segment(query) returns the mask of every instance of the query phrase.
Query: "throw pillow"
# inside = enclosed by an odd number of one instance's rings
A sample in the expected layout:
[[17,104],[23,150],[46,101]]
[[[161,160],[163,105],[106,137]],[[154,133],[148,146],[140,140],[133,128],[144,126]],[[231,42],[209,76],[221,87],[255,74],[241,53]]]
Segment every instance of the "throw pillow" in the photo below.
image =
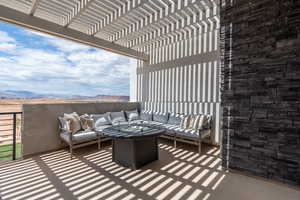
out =
[[151,111],[142,111],[140,115],[140,118],[144,121],[152,121],[153,117],[153,115]]
[[201,129],[203,123],[203,119],[204,119],[203,115],[197,115],[195,119],[195,120],[194,124],[193,129]]
[[190,119],[191,116],[189,115],[187,116],[185,116],[182,121],[181,124],[181,128],[186,129],[188,129],[189,125]]
[[90,115],[93,120],[94,124],[93,128],[94,128],[105,125],[109,125],[111,124],[109,120],[109,113],[104,113],[106,114],[94,114]]
[[85,115],[81,115],[80,118],[81,125],[82,129],[87,130],[92,130],[94,126],[93,119],[87,114],[83,114]]
[[172,125],[176,125],[180,126],[183,120],[184,116],[184,115],[179,114],[171,113],[169,117],[169,119],[167,123]]
[[197,116],[191,115],[190,116],[188,124],[188,128],[186,129],[193,129],[194,127],[194,125],[196,117]]
[[110,120],[113,125],[116,125],[120,123],[121,122],[126,122],[126,117],[125,119],[124,111],[120,111],[122,112],[111,112],[109,116],[110,116]]
[[169,113],[163,113],[155,112],[157,113],[153,113],[153,121],[159,122],[161,123],[165,123],[163,124],[167,123],[169,117]]
[[130,122],[130,121],[139,120],[140,118],[139,114],[137,110],[132,110],[134,111],[126,111],[127,120]]
[[204,129],[209,128],[210,118],[211,117],[206,115],[200,114],[202,115],[198,115],[194,125],[194,129],[198,129],[200,130]]
[[63,118],[68,122],[68,126],[69,130],[67,130],[73,134],[75,134],[82,129],[81,128],[80,118],[76,112],[74,112],[70,114],[64,114],[64,117]]

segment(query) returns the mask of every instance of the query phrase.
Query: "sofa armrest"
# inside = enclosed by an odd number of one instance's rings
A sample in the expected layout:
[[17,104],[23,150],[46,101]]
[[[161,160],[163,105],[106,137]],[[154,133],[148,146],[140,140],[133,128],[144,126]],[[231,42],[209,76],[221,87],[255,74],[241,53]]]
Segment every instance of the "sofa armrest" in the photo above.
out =
[[199,139],[202,139],[207,137],[211,135],[211,131],[212,129],[210,126],[209,128],[197,129],[199,134]]
[[62,127],[59,127],[60,132],[65,132],[69,134],[71,134],[73,133],[68,130]]
[[59,129],[60,133],[63,132],[67,133],[71,135],[72,135],[72,132],[66,127],[68,127],[68,123],[64,118],[60,117],[58,117],[59,125]]

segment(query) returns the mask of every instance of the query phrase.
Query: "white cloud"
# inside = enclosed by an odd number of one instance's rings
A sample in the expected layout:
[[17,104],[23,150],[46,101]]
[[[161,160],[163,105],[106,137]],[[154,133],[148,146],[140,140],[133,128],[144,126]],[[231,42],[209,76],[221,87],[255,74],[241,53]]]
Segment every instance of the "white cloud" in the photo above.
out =
[[0,62],[9,62],[11,60],[8,58],[4,57],[0,57]]
[[15,39],[9,36],[6,32],[0,31],[0,51],[5,52],[10,52],[14,51],[16,47],[16,46],[15,42],[16,43]]
[[[0,85],[10,85],[16,89],[29,90],[42,93],[61,93],[77,95],[78,94],[85,95],[108,94],[118,94],[128,95],[129,91],[129,75],[130,59],[119,55],[102,50],[96,50],[92,48],[44,34],[30,31],[24,33],[34,35],[41,37],[41,44],[35,48],[29,48],[23,43],[17,41],[6,33],[2,31],[1,33],[6,37],[4,44],[14,44],[14,51],[11,56],[4,57],[0,57],[0,76],[6,78],[0,81]],[[50,45],[55,48],[49,48]],[[0,49],[1,51],[1,42]]]
[[9,36],[8,33],[4,32],[5,31],[0,31],[0,43],[4,43],[15,42],[15,39]]
[[15,44],[11,43],[0,43],[0,51],[5,52],[10,52],[14,50],[15,50],[16,46]]

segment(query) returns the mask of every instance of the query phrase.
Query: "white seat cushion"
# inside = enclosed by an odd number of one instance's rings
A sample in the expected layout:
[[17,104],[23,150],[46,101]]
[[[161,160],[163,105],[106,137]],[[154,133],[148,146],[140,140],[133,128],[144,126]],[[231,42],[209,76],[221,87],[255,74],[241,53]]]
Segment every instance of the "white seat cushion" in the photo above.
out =
[[199,138],[199,132],[198,130],[190,129],[188,129],[178,128],[174,130],[176,134],[177,135],[187,137],[195,138]]
[[[90,141],[97,139],[98,135],[95,131],[80,131],[78,132],[72,136],[72,142],[75,143],[80,143]],[[69,133],[65,132],[64,132],[60,134],[60,137],[65,141],[70,144],[70,137]]]

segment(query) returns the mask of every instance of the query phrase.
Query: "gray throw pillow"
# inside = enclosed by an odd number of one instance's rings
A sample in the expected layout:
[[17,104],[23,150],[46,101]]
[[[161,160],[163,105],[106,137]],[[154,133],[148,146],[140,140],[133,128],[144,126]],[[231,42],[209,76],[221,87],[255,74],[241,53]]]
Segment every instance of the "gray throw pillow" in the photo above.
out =
[[139,114],[137,110],[132,110],[134,111],[126,111],[127,120],[130,122],[130,121],[139,120],[140,118]]
[[120,111],[122,112],[111,112],[109,116],[110,116],[110,120],[113,125],[116,125],[120,123],[121,122],[125,122],[127,121],[125,117],[124,111]]
[[105,125],[110,125],[111,123],[109,119],[109,113],[104,113],[106,114],[92,114],[89,116],[93,119],[94,123],[94,127],[92,128],[94,128]]
[[167,123],[168,124],[180,126],[181,123],[184,117],[184,115],[180,114],[172,113],[169,115],[169,119]]
[[146,121],[152,121],[153,117],[152,112],[150,111],[142,111],[140,115],[141,120]]
[[154,121],[166,124],[168,120],[169,116],[169,113],[162,113],[156,112],[158,113],[153,113],[153,121]]

